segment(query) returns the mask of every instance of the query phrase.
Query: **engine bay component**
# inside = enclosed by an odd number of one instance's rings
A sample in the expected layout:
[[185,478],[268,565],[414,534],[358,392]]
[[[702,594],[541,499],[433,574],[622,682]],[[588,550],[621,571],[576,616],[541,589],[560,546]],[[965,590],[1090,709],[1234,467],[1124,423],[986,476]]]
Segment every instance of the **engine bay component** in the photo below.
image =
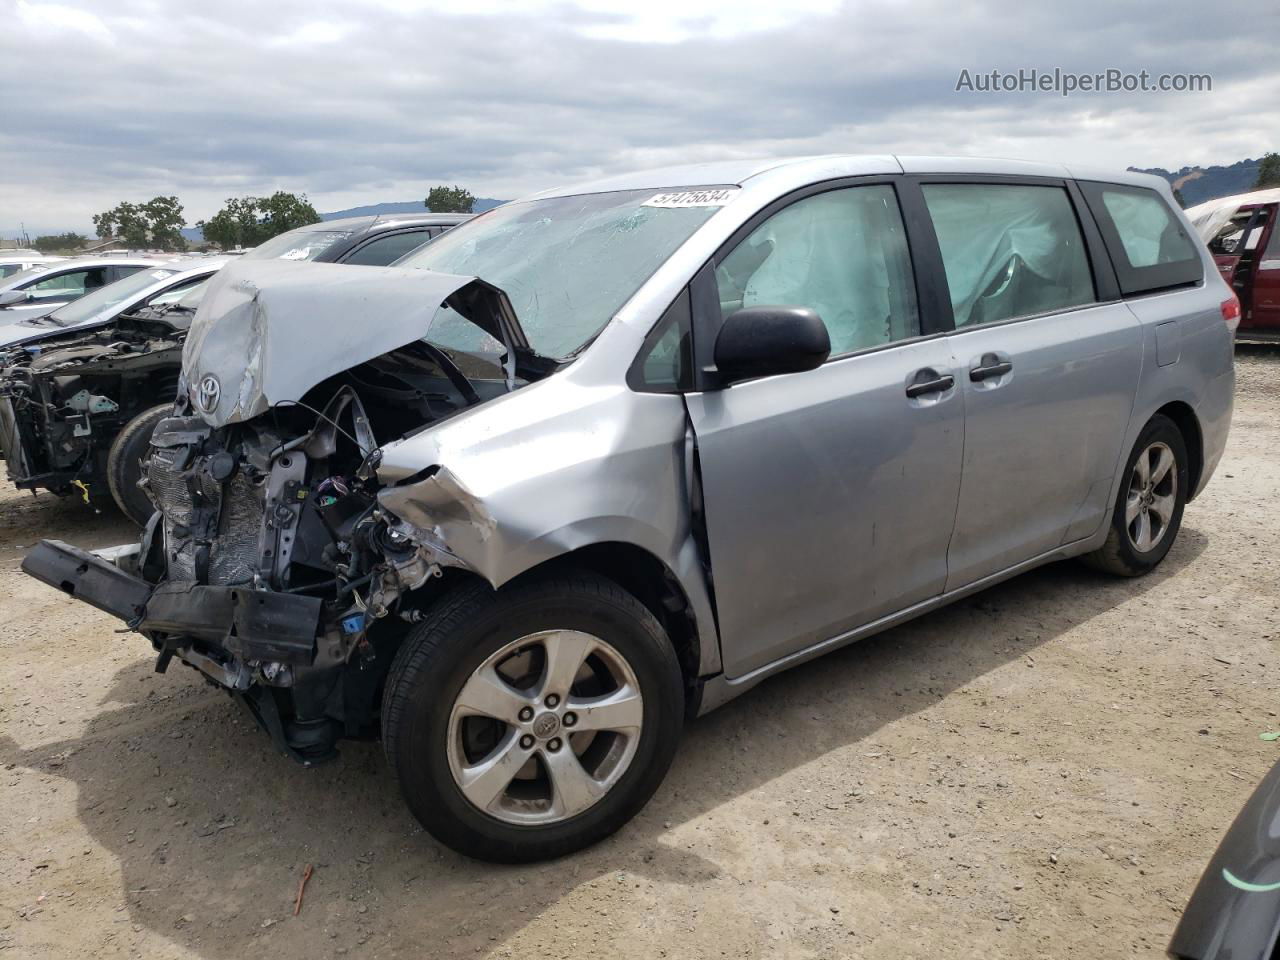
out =
[[[179,375],[184,331],[171,323],[139,314],[122,316],[109,326],[73,332],[7,350],[0,359],[0,445],[4,452],[8,477],[19,489],[48,490],[59,495],[83,495],[90,501],[109,497],[109,462],[113,443],[130,422],[158,404],[172,402]],[[136,483],[139,478],[138,464],[130,462],[125,483]]]

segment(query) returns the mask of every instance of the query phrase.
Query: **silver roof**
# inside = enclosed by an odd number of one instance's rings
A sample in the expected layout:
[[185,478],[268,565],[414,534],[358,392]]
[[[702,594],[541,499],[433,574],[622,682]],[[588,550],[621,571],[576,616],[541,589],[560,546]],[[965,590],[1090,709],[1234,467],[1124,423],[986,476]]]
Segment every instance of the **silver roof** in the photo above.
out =
[[666,167],[628,173],[570,184],[540,192],[524,199],[535,199],[603,192],[645,189],[665,189],[682,186],[745,185],[758,180],[777,178],[801,182],[848,176],[905,173],[977,173],[1099,180],[1168,189],[1165,181],[1155,176],[1118,170],[1102,170],[1060,164],[997,158],[931,156],[853,155],[825,155],[802,157],[718,161]]

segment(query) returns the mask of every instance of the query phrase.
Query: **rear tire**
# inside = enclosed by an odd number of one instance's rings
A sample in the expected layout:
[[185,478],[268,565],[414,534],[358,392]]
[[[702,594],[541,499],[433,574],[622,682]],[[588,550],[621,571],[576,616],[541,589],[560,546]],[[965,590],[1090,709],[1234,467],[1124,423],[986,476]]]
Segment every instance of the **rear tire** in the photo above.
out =
[[173,404],[166,404],[145,410],[128,422],[113,441],[109,450],[107,464],[108,486],[113,499],[121,511],[139,527],[144,527],[154,512],[154,505],[138,485],[142,475],[141,463],[149,451],[151,436],[157,424],[171,414]]
[[1183,436],[1173,421],[1162,415],[1156,415],[1143,428],[1126,462],[1107,538],[1102,547],[1082,558],[1089,566],[1118,576],[1135,577],[1148,573],[1164,559],[1178,534],[1189,489],[1188,454]]
[[561,856],[588,846],[615,832],[642,808],[663,780],[676,750],[684,718],[683,680],[675,652],[657,619],[636,598],[608,579],[587,572],[568,572],[516,582],[497,591],[479,582],[460,587],[436,604],[406,638],[391,666],[383,699],[382,728],[385,752],[412,813],[438,841],[467,856],[498,862],[528,862]]

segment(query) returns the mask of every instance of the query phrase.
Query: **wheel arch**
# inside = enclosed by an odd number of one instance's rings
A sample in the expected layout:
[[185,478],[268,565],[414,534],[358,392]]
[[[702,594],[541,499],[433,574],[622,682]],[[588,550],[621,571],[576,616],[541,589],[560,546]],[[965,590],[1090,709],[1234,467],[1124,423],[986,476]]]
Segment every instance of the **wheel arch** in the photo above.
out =
[[[535,563],[499,585],[498,589],[538,576],[568,568],[595,573],[614,582],[634,596],[650,611],[663,627],[675,650],[685,682],[688,703],[696,710],[700,679],[720,671],[718,638],[706,593],[697,593],[700,583],[689,584],[655,553],[630,541],[606,540],[586,544]],[[445,595],[468,584],[484,582],[494,589],[484,576],[469,569],[453,567],[444,569],[442,578],[431,580],[408,598],[410,607],[437,603]]]
[[1178,400],[1166,403],[1154,412],[1153,416],[1162,415],[1173,421],[1181,433],[1188,453],[1189,501],[1193,499],[1199,487],[1204,464],[1203,435],[1199,420],[1191,406],[1184,401]]
[[663,626],[676,651],[687,686],[694,685],[705,670],[697,615],[688,592],[675,573],[658,557],[643,547],[624,541],[607,541],[590,544],[569,551],[535,566],[524,572],[518,579],[568,567],[593,572],[612,580],[639,600]]

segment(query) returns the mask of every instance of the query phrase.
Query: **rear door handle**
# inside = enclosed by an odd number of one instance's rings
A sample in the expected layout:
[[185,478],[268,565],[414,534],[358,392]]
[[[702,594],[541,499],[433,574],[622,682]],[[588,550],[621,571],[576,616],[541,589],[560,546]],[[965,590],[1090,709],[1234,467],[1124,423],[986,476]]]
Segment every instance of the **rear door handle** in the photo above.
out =
[[1008,361],[1000,361],[969,369],[970,380],[974,382],[980,382],[990,378],[1002,376],[1012,371],[1012,363]]
[[914,382],[908,385],[905,391],[908,398],[915,398],[934,393],[939,393],[950,389],[954,384],[954,378],[950,375],[943,375],[929,380]]

